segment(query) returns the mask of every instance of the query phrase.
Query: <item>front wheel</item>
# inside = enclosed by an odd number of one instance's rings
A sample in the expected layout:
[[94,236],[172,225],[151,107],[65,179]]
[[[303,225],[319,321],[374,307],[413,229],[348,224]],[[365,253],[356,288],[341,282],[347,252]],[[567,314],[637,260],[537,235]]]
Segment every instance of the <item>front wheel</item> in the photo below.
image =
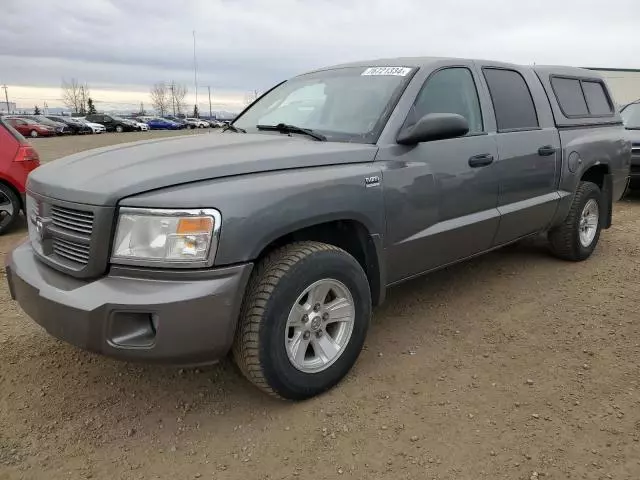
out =
[[31,138],[37,138],[39,135],[37,131],[35,130],[31,130],[30,135]]
[[14,224],[18,218],[21,207],[21,203],[20,199],[12,189],[5,184],[0,183],[0,234],[6,233]]
[[115,131],[118,133],[122,133],[123,131],[123,127],[119,125],[115,127]]
[[580,182],[577,189],[569,212],[563,223],[549,232],[549,239],[551,250],[557,257],[571,261],[582,261],[591,256],[598,242],[602,226],[602,216],[605,212],[601,190],[597,185],[591,182]]
[[345,251],[335,246],[317,242],[301,242],[288,245],[268,255],[256,267],[248,286],[242,308],[233,348],[234,358],[244,375],[254,384],[265,392],[290,400],[301,400],[320,394],[337,384],[349,371],[357,359],[362,349],[371,318],[371,296],[367,277],[359,263]]

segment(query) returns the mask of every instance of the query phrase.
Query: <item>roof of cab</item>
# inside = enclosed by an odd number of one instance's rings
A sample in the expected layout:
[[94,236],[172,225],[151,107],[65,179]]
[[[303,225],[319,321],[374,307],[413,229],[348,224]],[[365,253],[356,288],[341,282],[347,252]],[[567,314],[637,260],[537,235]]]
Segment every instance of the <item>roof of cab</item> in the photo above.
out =
[[[563,76],[597,80],[606,84],[601,74],[596,71],[578,67],[546,65],[520,65],[492,60],[449,57],[397,57],[390,58],[373,59],[340,64],[319,68],[309,73],[319,72],[341,68],[358,67],[362,68],[379,66],[408,67],[418,68],[430,66],[435,63],[444,64],[449,62],[453,64],[462,61],[507,68],[519,68],[532,69],[540,80],[550,100],[557,127],[584,126],[602,124],[617,124],[622,122],[615,108],[611,115],[597,117],[597,116],[582,118],[567,118],[562,112],[559,106],[550,81],[552,76]],[[607,88],[609,100],[612,101],[610,93]]]
[[486,60],[452,57],[397,57],[395,58],[385,58],[365,60],[340,64],[319,68],[313,71],[333,70],[338,68],[359,67],[394,66],[409,67],[424,67],[437,62],[449,61],[454,62],[458,61],[473,62],[487,62],[495,65],[508,66],[516,66],[513,64],[490,60]]

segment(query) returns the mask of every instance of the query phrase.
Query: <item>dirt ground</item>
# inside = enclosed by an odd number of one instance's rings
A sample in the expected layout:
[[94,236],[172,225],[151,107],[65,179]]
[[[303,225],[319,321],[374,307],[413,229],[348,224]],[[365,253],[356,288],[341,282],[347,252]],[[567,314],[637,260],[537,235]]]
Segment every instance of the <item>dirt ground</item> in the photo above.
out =
[[29,139],[30,143],[35,146],[40,156],[42,162],[47,162],[71,154],[93,148],[97,148],[121,143],[132,142],[150,139],[184,135],[188,135],[220,132],[216,129],[199,129],[197,130],[189,130],[167,131],[158,130],[141,132],[106,133],[94,135],[70,136],[58,137]]
[[[613,228],[605,232],[592,259],[575,265],[548,257],[543,245],[536,241],[511,247],[392,289],[387,302],[377,310],[365,349],[352,373],[333,391],[304,403],[285,403],[265,396],[243,380],[230,362],[207,368],[185,369],[127,364],[89,354],[51,338],[24,315],[11,299],[3,281],[0,287],[0,479],[275,479],[316,478],[464,480],[640,479],[640,319],[637,300],[640,296],[640,198],[639,194],[616,204]],[[24,227],[0,240],[2,257],[24,234]],[[56,158],[55,150],[48,144],[47,157]],[[37,145],[44,152],[45,139]]]

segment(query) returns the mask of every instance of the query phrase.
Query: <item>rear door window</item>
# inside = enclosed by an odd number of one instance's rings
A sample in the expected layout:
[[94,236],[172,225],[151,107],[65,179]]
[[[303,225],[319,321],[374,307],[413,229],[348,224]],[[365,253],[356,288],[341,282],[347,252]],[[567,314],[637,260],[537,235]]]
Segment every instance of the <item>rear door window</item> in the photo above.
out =
[[488,85],[494,108],[498,131],[530,130],[539,128],[537,114],[530,90],[521,74],[514,70],[488,67],[483,69],[484,76]]

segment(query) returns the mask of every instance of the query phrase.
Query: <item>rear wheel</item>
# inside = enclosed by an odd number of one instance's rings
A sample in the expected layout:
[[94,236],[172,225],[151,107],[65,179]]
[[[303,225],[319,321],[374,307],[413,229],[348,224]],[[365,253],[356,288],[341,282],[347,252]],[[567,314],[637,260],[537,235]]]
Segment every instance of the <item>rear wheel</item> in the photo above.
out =
[[263,391],[286,399],[302,400],[324,392],[339,382],[353,366],[363,346],[371,317],[371,295],[366,275],[359,263],[345,251],[335,246],[317,242],[301,242],[288,245],[270,254],[258,264],[251,278],[244,301],[233,348],[235,361],[248,379]]
[[35,130],[31,130],[29,135],[30,135],[31,138],[35,138],[39,136],[39,133]]
[[580,182],[572,203],[569,213],[562,224],[549,232],[549,238],[551,251],[560,258],[571,261],[581,261],[587,259],[592,253],[597,245],[601,231],[602,217],[606,210],[600,189],[597,185],[591,182]]
[[21,201],[15,192],[8,186],[6,184],[0,183],[0,234],[3,234],[10,229],[18,218],[21,206]]

